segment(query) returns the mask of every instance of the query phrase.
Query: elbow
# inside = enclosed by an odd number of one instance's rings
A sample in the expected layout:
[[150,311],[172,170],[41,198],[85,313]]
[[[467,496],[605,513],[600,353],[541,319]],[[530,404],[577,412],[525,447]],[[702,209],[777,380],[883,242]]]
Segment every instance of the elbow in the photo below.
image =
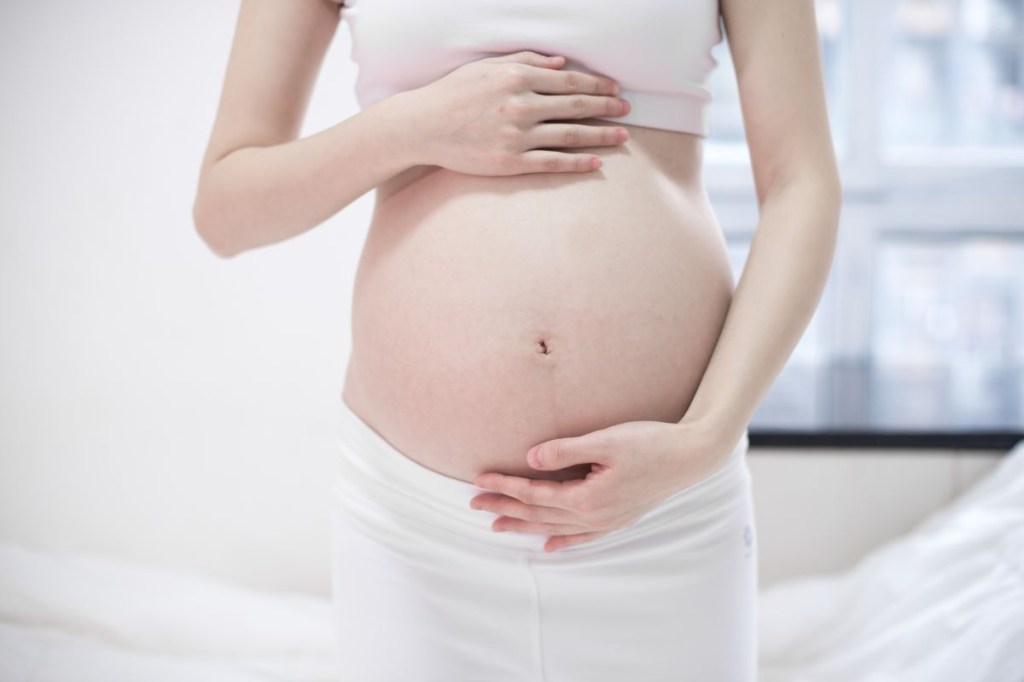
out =
[[804,199],[808,205],[814,205],[819,206],[825,220],[832,226],[833,230],[838,230],[843,199],[843,191],[841,181],[837,174],[825,174],[814,177],[809,177],[804,186],[805,190]]
[[820,198],[837,230],[841,212],[843,198],[842,185],[837,181],[828,181],[819,185],[818,191]]
[[837,217],[841,209],[843,192],[841,180],[838,174],[838,170],[830,167],[827,172],[808,174],[806,181],[808,187],[818,201],[832,210]]
[[838,167],[833,163],[828,166],[824,182],[826,196],[835,213],[837,222],[841,210],[843,199],[843,192],[842,179]]
[[839,174],[838,169],[835,169],[827,183],[829,195],[837,212],[841,210],[843,199],[843,188],[841,176]]
[[837,178],[830,189],[831,205],[833,210],[834,228],[837,232],[841,221],[841,217],[843,201],[843,189],[841,181]]
[[816,192],[816,201],[821,207],[821,213],[818,223],[820,227],[828,227],[826,231],[831,237],[834,249],[841,222],[842,196],[842,188],[839,182],[828,181],[818,185]]
[[224,237],[225,230],[217,227],[218,222],[212,219],[209,208],[205,207],[201,192],[195,199],[192,210],[193,225],[196,233],[209,250],[220,258],[227,259],[237,255],[238,250],[233,248]]

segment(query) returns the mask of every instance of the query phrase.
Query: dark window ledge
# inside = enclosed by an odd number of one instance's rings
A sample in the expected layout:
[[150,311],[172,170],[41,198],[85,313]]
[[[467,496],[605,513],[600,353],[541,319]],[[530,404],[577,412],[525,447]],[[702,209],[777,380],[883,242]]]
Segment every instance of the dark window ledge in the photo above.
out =
[[1007,451],[1024,438],[1024,431],[975,430],[965,430],[952,432],[934,431],[902,431],[830,430],[808,431],[749,427],[750,447],[769,448],[900,448],[984,450]]

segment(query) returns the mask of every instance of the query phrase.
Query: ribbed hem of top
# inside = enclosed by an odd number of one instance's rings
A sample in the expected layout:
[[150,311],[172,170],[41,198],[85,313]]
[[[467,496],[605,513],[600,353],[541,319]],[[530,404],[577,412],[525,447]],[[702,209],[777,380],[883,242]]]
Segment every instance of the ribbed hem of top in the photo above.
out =
[[664,129],[690,133],[703,138],[709,134],[709,121],[707,111],[709,99],[693,94],[640,91],[622,88],[618,97],[627,100],[631,106],[630,112],[623,116],[602,116],[594,118],[632,125]]

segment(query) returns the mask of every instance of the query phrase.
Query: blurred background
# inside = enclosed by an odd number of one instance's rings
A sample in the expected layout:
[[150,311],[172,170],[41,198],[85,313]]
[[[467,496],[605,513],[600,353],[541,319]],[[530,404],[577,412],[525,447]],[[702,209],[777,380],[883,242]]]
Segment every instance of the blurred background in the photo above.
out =
[[[124,3],[95,0],[90,3],[7,3],[0,11],[0,78],[3,84],[0,231],[0,541],[200,571],[258,588],[295,590],[322,596],[329,593],[329,500],[338,402],[348,353],[351,285],[373,202],[372,192],[302,237],[224,261],[211,254],[195,233],[191,213],[199,167],[216,109],[239,2]],[[870,549],[904,532],[990,471],[1024,428],[1024,0],[819,0],[816,4],[828,101],[844,187],[839,249],[821,308],[750,426],[763,586],[800,575],[847,569]],[[758,219],[728,43],[717,46],[711,138],[707,141],[705,179],[738,275]],[[301,134],[316,133],[357,112],[349,30],[342,24],[324,64]]]
[[[875,433],[908,432],[924,433],[1024,431],[1024,2],[1013,0],[817,0],[816,9],[830,118],[844,185],[841,243],[824,299],[793,357],[761,406],[751,425],[762,430],[863,430]],[[728,237],[734,268],[741,269],[757,222],[736,83],[726,43],[715,48],[719,66],[713,73],[712,131],[708,153],[708,189]]]

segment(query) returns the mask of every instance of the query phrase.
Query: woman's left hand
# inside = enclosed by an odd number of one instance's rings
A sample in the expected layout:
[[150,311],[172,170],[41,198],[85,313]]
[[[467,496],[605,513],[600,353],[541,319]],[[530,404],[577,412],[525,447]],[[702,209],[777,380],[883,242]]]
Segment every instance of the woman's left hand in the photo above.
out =
[[471,507],[502,514],[492,525],[492,529],[551,535],[543,549],[548,552],[582,543],[631,525],[664,500],[708,475],[715,466],[714,449],[687,424],[656,421],[629,421],[578,436],[554,439],[532,447],[527,454],[527,461],[533,469],[556,470],[591,462],[591,471],[585,478],[562,481],[536,479],[484,471],[474,480],[474,484],[489,491],[472,498]]

